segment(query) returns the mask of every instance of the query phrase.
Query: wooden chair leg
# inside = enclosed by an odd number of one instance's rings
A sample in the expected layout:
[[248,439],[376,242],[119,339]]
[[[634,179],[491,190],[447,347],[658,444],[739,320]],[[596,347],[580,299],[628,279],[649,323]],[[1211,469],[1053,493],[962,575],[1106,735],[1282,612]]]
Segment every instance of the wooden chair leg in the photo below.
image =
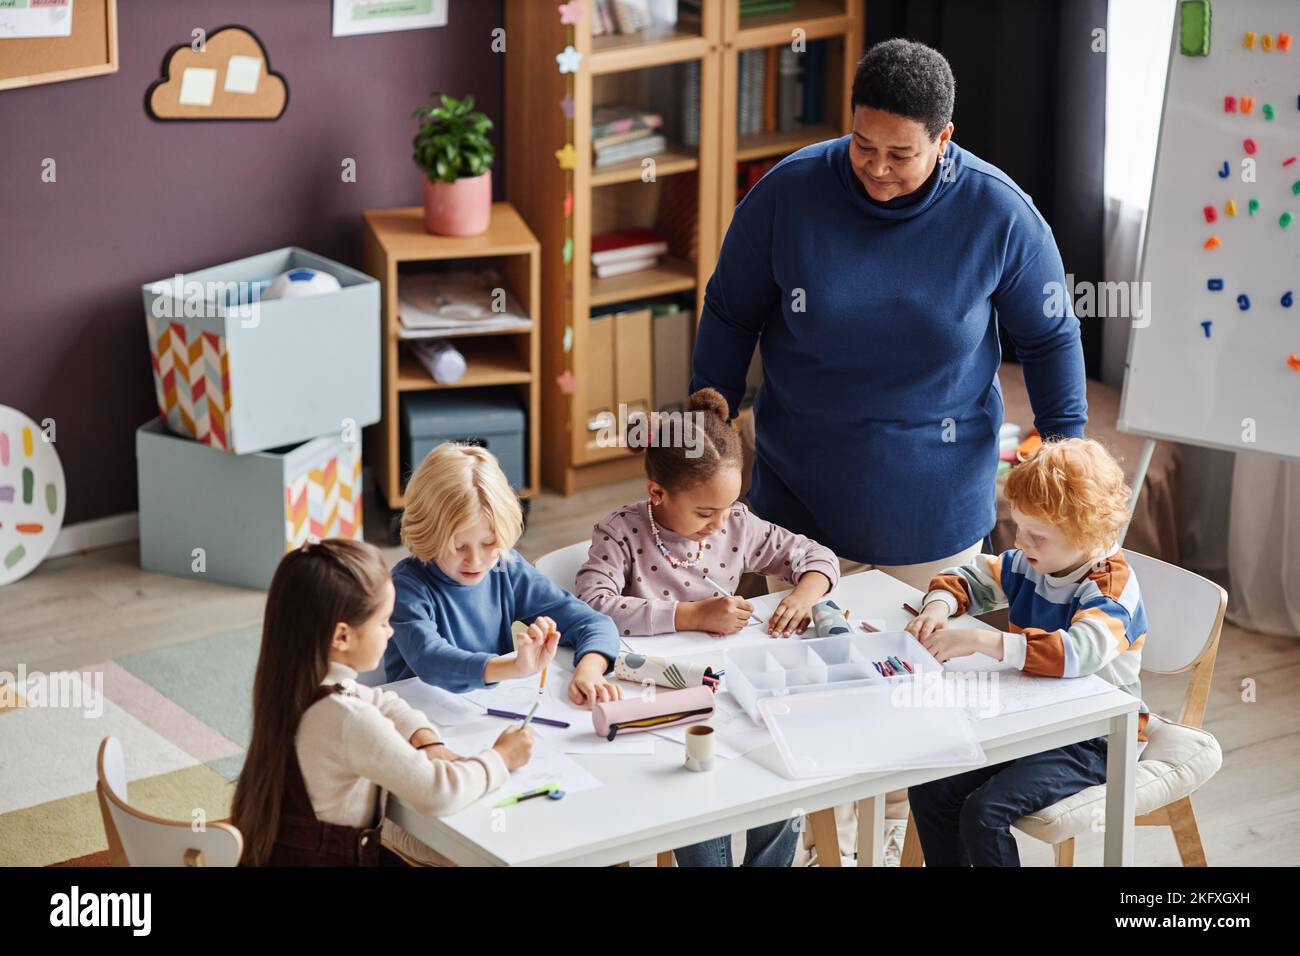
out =
[[920,867],[924,865],[924,855],[911,811],[909,810],[906,826],[902,851],[900,861],[900,867]]
[[1075,849],[1075,838],[1069,838],[1053,846],[1056,867],[1073,867],[1074,863]]
[[656,863],[656,867],[673,867],[673,855],[672,851],[664,851],[657,854]]
[[1189,796],[1165,807],[1182,862],[1185,867],[1204,867],[1208,865]]
[[818,865],[822,867],[839,867],[841,862],[838,833],[835,816],[834,808],[830,807],[807,815],[811,830],[813,846],[817,854]]

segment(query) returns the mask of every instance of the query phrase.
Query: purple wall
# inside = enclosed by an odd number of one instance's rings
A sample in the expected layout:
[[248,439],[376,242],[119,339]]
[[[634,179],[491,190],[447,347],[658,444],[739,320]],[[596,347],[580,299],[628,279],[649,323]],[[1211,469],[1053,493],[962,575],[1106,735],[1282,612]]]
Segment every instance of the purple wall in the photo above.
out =
[[[329,0],[119,0],[119,72],[105,76],[0,92],[0,404],[15,406],[36,420],[55,419],[58,450],[68,478],[68,523],[136,509],[134,430],[156,412],[140,288],[142,283],[291,244],[360,267],[361,210],[419,203],[421,175],[411,162],[412,112],[435,89],[475,94],[478,106],[500,124],[504,75],[500,59],[490,51],[490,31],[504,22],[500,0],[451,0],[448,27],[333,39]],[[276,122],[156,123],[146,115],[143,98],[167,51],[199,26],[208,31],[233,23],[248,27],[263,40],[272,69],[287,77],[288,109]],[[357,182],[341,183],[341,161],[347,156],[357,160]],[[57,161],[57,183],[41,182],[42,162],[47,156]],[[497,127],[496,198],[501,198],[501,129]]]

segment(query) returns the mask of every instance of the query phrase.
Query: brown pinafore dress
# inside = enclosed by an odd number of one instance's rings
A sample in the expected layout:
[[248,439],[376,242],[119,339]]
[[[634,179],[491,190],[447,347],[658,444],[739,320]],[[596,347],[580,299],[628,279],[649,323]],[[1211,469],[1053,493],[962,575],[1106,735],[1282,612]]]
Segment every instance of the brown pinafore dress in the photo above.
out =
[[[357,827],[322,822],[317,819],[305,785],[295,747],[291,743],[286,760],[285,789],[279,826],[276,839],[266,866],[406,866],[401,857],[381,845],[380,836],[386,810],[387,791],[381,787],[377,801],[375,819],[370,827]],[[321,685],[308,703],[308,707],[334,693],[347,693],[342,684]]]

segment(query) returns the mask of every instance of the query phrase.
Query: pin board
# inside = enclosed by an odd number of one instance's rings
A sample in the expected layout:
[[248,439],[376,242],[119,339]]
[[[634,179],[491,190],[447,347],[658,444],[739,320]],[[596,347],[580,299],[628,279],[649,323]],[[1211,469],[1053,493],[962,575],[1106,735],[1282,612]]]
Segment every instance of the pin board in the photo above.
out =
[[1204,446],[1300,458],[1300,201],[1300,45],[1300,3],[1290,0],[1193,0],[1179,4],[1175,18],[1157,152],[1139,276],[1147,309],[1131,332],[1118,427],[1121,431]]
[[164,121],[274,120],[282,115],[288,101],[288,87],[283,75],[272,71],[267,50],[259,38],[247,27],[229,24],[208,34],[198,50],[190,43],[179,44],[168,51],[162,62],[160,77],[153,82],[146,93],[146,110],[153,119]]
[[[0,90],[64,81],[116,72],[118,68],[118,49],[116,0],[70,0],[71,26],[67,36],[16,36],[0,27]],[[41,11],[24,3],[21,14],[31,15]]]

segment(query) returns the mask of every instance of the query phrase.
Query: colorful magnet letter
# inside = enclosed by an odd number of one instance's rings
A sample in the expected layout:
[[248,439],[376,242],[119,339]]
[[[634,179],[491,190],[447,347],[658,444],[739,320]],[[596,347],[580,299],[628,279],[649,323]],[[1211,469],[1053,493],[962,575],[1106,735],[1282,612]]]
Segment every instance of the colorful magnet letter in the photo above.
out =
[[1283,167],[1288,167],[1294,164],[1297,160],[1297,156],[1291,156],[1281,162]]
[[1248,201],[1248,213],[1253,216],[1260,208],[1260,202],[1256,199],[1253,198]]
[[1254,49],[1256,42],[1256,33],[1248,31],[1245,34],[1243,38],[1243,47],[1247,49]]
[[1237,208],[1233,199],[1230,199],[1226,202],[1224,211],[1226,216],[1235,217],[1237,212]]
[[1235,113],[1237,102],[1235,96],[1228,95],[1224,97],[1224,113]]
[[1219,178],[1226,179],[1230,173],[1230,167],[1228,162],[1224,161],[1222,168],[1218,172]]
[[1287,365],[1295,371],[1300,372],[1300,356],[1298,356],[1293,352],[1286,361]]
[[1220,239],[1217,235],[1211,237],[1204,242],[1203,248],[1207,250],[1211,250],[1219,248],[1222,244]]
[[1211,337],[1211,331],[1212,321],[1207,320],[1200,323],[1204,331],[1204,335],[1207,339]]
[[1300,180],[1293,183],[1291,189],[1294,195],[1300,196]]
[[1275,118],[1274,108],[1272,104],[1264,103],[1261,108],[1264,116],[1266,120],[1271,121]]
[[1284,308],[1291,308],[1293,304],[1293,294],[1292,290],[1287,290],[1281,298],[1280,303]]
[[1292,41],[1292,35],[1288,33],[1280,32],[1277,37],[1277,49],[1281,52],[1289,52]]
[[1279,219],[1279,225],[1284,229],[1289,227],[1293,219],[1292,215],[1289,211],[1283,213]]
[[1210,45],[1211,9],[1209,0],[1183,0],[1180,7],[1179,41],[1181,54],[1192,56],[1208,56]]
[[1237,298],[1237,303],[1240,310],[1245,311],[1249,310],[1250,306],[1250,300],[1247,294],[1240,294]]
[[1240,100],[1240,111],[1244,114],[1250,114],[1253,112],[1254,102],[1255,102],[1254,97],[1248,96],[1242,96]]
[[1271,34],[1265,34],[1260,37],[1260,46],[1263,51],[1267,52],[1271,52],[1273,48],[1273,38]]
[[1222,278],[1210,278],[1207,282],[1207,289],[1210,291],[1222,291],[1224,287],[1224,282]]
[[1257,151],[1257,146],[1255,142],[1252,138],[1246,138],[1243,142],[1243,148],[1247,154],[1254,155]]
[[1204,218],[1207,223],[1212,223],[1217,221],[1217,212],[1214,206],[1210,206],[1206,205],[1203,209]]

